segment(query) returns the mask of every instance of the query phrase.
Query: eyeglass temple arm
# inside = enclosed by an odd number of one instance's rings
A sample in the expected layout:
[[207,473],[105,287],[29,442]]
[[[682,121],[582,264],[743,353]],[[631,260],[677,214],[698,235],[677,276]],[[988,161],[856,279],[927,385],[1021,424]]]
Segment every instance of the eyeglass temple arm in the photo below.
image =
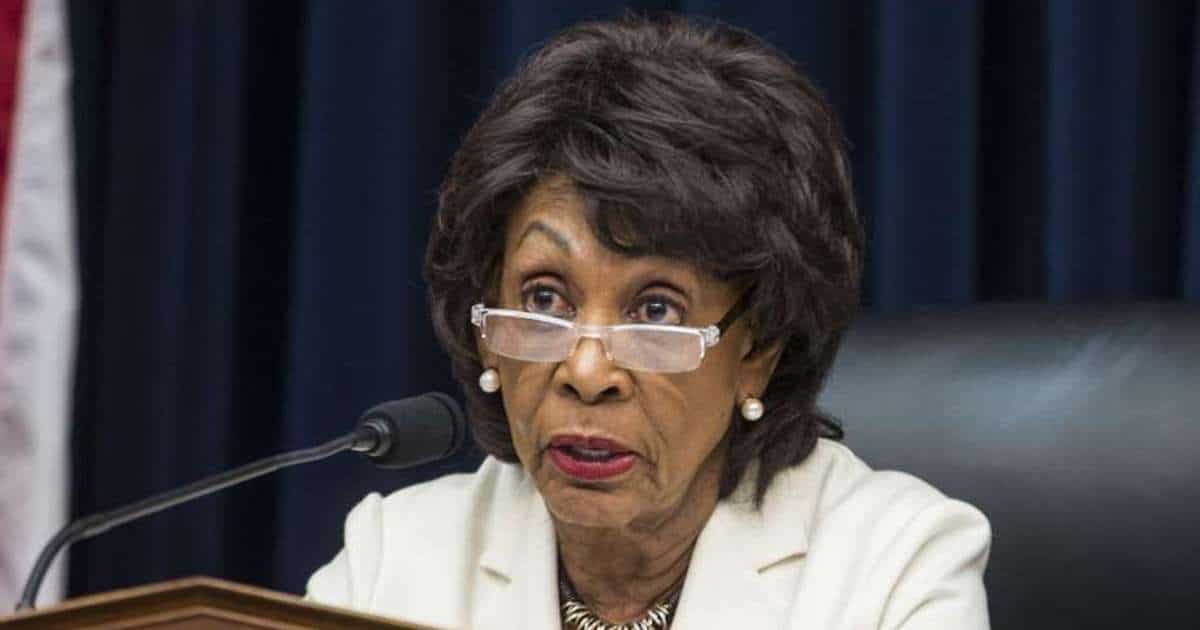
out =
[[715,325],[722,334],[742,315],[748,310],[750,303],[749,297],[753,290],[753,287],[743,292],[739,298],[722,319]]

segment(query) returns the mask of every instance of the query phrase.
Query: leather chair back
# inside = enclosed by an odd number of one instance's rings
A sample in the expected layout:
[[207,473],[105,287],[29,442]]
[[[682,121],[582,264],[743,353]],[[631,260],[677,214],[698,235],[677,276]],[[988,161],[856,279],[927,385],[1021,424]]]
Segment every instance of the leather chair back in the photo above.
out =
[[821,399],[823,407],[843,421],[848,445],[874,468],[908,471],[979,507],[993,523],[993,545],[986,579],[993,628],[1135,628],[1200,627],[1200,308],[1177,304],[1069,307],[1046,305],[998,304],[953,311],[863,318],[849,332]]

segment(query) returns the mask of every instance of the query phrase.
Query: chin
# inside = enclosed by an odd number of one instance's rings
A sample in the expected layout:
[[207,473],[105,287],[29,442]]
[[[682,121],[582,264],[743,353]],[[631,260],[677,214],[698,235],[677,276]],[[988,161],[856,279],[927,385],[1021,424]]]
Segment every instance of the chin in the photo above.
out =
[[611,528],[624,527],[636,518],[638,511],[632,498],[620,489],[603,489],[583,487],[559,480],[555,480],[542,489],[543,498],[551,514],[559,521],[582,527]]

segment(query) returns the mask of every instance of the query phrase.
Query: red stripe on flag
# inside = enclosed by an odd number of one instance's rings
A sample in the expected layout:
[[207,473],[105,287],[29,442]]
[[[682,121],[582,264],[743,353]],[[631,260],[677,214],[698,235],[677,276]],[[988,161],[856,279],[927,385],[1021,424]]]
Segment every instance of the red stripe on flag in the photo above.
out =
[[[0,237],[4,234],[5,204],[10,158],[18,76],[21,52],[21,44],[26,6],[26,0],[1,0],[0,5]],[[0,238],[0,250],[3,246],[3,238]]]

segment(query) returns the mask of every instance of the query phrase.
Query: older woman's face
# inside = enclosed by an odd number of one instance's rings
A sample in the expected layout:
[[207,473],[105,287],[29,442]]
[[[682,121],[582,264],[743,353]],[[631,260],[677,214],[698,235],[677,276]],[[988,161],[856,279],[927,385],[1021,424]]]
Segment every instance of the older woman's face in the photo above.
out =
[[[746,396],[761,394],[773,366],[760,352],[750,356],[750,337],[744,322],[733,325],[695,371],[669,374],[634,371],[613,365],[599,340],[582,338],[571,357],[560,363],[523,362],[483,352],[485,364],[500,371],[503,397],[517,454],[537,485],[552,514],[561,521],[597,527],[653,526],[674,514],[685,501],[715,496],[724,458],[723,443],[735,404]],[[738,289],[674,260],[658,258],[628,258],[604,248],[592,234],[582,211],[582,202],[567,184],[543,184],[529,194],[508,224],[497,306],[563,317],[581,324],[655,323],[701,327],[717,322],[738,299]],[[571,464],[595,453],[580,452],[577,445],[587,440],[627,454],[633,466],[617,465],[592,475]]]

